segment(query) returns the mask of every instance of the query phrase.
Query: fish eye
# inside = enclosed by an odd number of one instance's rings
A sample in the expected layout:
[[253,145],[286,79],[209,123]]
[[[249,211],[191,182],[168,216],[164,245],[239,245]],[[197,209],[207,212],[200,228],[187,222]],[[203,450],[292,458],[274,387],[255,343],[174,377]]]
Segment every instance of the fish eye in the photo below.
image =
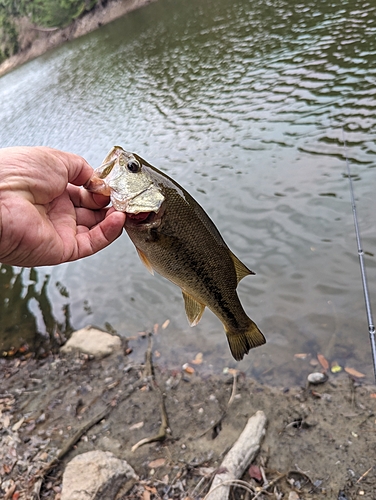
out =
[[128,170],[133,173],[135,173],[139,171],[140,167],[140,165],[138,161],[136,160],[130,160],[127,165]]

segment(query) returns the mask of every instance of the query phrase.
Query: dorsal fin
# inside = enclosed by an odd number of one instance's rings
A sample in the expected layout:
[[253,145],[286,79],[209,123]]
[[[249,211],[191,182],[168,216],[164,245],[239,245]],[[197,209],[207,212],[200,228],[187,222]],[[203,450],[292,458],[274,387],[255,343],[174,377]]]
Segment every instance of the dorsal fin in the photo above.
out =
[[194,326],[197,325],[201,318],[205,309],[205,304],[200,303],[192,296],[186,292],[182,290],[182,292],[185,304],[185,309],[186,313],[190,326]]
[[231,252],[230,253],[231,257],[233,261],[236,273],[237,279],[237,283],[238,283],[246,276],[250,275],[254,275],[255,273],[249,269]]

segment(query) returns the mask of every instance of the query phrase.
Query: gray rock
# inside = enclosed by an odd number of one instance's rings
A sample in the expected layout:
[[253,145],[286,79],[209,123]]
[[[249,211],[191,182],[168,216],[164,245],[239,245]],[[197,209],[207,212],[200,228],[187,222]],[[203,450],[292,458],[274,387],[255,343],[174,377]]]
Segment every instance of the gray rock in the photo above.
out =
[[116,458],[112,453],[98,450],[78,455],[68,463],[64,472],[62,486],[61,500],[113,500],[120,492],[124,494],[131,488],[138,478],[133,468],[124,460]]
[[119,337],[94,328],[90,326],[88,326],[80,330],[75,331],[65,345],[61,347],[61,352],[68,353],[78,351],[95,356],[97,358],[101,358],[109,355],[115,351],[121,348],[121,341]]

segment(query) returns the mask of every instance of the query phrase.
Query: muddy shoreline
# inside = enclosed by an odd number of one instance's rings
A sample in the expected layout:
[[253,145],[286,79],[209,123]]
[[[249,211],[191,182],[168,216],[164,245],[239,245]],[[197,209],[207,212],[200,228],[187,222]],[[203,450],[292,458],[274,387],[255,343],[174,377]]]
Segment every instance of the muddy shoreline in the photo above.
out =
[[105,6],[98,5],[90,12],[80,18],[64,29],[45,29],[35,26],[27,19],[23,19],[17,20],[17,25],[20,32],[20,51],[16,54],[7,59],[0,64],[0,77],[25,63],[70,40],[77,38],[95,30],[104,25],[150,3],[156,0],[109,0]]
[[[243,478],[260,498],[269,499],[274,490],[275,498],[334,499],[376,498],[376,470],[374,463],[376,420],[374,388],[363,384],[346,373],[330,374],[326,383],[317,386],[273,388],[265,386],[234,370],[222,375],[208,375],[208,368],[203,365],[175,370],[154,364],[151,350],[144,364],[137,364],[128,357],[129,349],[126,341],[122,340],[122,347],[109,356],[98,360],[85,353],[51,354],[41,361],[30,356],[0,360],[0,497],[31,500],[37,483],[39,498],[60,500],[62,476],[67,464],[75,455],[94,450],[109,451],[130,464],[140,478],[119,498],[150,499],[159,498],[186,499],[203,499],[224,456],[241,433],[249,417],[261,409],[267,418],[266,434],[254,463],[264,473],[264,479],[257,480],[246,472]],[[157,434],[163,420],[161,412],[161,393],[169,423],[165,439],[132,449],[137,442]],[[65,448],[65,453],[47,473],[40,474]],[[246,491],[237,487],[232,498],[243,499]],[[138,348],[148,353],[146,339]],[[72,436],[79,436],[75,443],[71,442]]]

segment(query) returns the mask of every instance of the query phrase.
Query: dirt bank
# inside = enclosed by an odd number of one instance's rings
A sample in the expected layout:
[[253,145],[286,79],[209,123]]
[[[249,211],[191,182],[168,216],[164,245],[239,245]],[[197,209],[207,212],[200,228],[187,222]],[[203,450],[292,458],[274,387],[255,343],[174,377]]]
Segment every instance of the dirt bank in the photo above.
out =
[[29,20],[25,18],[17,20],[17,25],[20,35],[19,39],[20,47],[20,52],[4,61],[0,66],[0,76],[14,69],[24,63],[37,57],[69,40],[74,39],[93,31],[103,25],[123,16],[131,11],[151,3],[152,0],[109,0],[105,6],[99,5],[93,10],[74,22],[66,28],[62,29],[46,29],[40,28],[32,24]]
[[[264,386],[235,371],[219,376],[209,375],[206,365],[194,365],[194,371],[185,369],[171,371],[167,367],[136,365],[127,356],[127,346],[125,342],[122,351],[101,360],[90,359],[88,355],[50,355],[41,361],[32,358],[0,359],[0,497],[20,500],[33,498],[31,491],[39,491],[41,499],[59,499],[64,466],[76,455],[94,449],[110,451],[130,464],[141,478],[122,498],[147,499],[200,499],[204,498],[217,467],[244,427],[249,417],[259,410],[264,410],[268,420],[267,430],[256,464],[264,476],[258,482],[247,473],[244,478],[259,498],[342,499],[376,499],[375,437],[376,424],[374,388],[364,386],[343,372],[337,375],[330,374],[328,381],[321,385],[304,388],[272,388]],[[133,445],[142,439],[158,434],[162,420],[161,405],[162,393],[169,427],[164,441],[147,444],[131,451]],[[46,473],[42,485],[37,483],[45,467],[61,450],[65,452],[56,466]],[[246,492],[238,488],[230,498],[243,499]],[[147,351],[147,339],[138,346],[141,351]]]

